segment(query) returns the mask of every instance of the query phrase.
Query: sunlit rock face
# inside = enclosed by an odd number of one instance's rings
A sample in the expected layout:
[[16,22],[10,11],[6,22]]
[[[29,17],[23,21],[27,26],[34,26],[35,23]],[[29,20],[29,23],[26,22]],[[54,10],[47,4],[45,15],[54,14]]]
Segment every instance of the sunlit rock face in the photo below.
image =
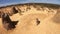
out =
[[22,5],[9,6],[1,8],[0,9],[0,17],[1,17],[2,12],[3,13],[7,13],[12,21],[19,21],[18,24],[17,24],[15,29],[9,30],[8,31],[4,28],[2,23],[2,19],[0,18],[0,23],[1,23],[0,26],[0,34],[60,34],[60,23],[59,19],[60,21],[59,15],[60,17],[60,6],[56,5],[52,5],[42,4],[20,4]]

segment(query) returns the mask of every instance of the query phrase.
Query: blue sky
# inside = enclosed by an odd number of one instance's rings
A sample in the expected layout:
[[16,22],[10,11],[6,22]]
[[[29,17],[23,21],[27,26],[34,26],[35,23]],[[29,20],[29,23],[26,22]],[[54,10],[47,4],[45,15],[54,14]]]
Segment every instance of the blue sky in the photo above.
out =
[[38,3],[47,3],[58,4],[60,5],[60,0],[0,0],[0,6],[4,6],[14,4],[26,3],[35,3],[33,2]]

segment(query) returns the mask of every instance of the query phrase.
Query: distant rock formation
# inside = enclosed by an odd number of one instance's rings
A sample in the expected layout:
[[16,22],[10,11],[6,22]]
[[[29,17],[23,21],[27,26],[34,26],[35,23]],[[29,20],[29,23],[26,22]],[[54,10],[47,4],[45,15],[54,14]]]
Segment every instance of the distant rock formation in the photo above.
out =
[[[46,10],[50,12],[52,8],[53,9],[57,9],[60,8],[60,5],[47,4],[37,3],[29,3],[31,4],[28,3],[26,4],[21,4],[8,6],[2,7],[0,7],[0,12],[1,12],[4,13],[6,13],[11,16],[14,14],[19,13],[21,14],[28,11],[32,10],[34,8],[35,10],[40,11],[46,11]],[[1,17],[1,13],[0,14],[0,18]],[[16,9],[17,8],[19,9]],[[32,8],[32,7],[33,7],[33,8]]]

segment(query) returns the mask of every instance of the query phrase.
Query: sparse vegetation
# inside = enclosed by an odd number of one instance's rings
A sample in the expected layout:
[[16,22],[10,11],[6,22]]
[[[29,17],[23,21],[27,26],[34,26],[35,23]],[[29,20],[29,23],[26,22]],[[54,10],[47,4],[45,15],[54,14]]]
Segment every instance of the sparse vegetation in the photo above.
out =
[[[55,5],[49,4],[51,5],[47,4],[41,4],[37,3],[39,4],[35,3],[36,4],[32,3],[34,4],[26,4],[14,5],[4,7],[0,7],[0,11],[4,12],[9,14],[11,17],[14,13],[18,13],[19,12],[21,14],[25,12],[25,9],[27,11],[31,9],[33,7],[31,7],[32,5],[35,9],[36,7],[36,10],[40,11],[40,10],[44,11],[45,10],[44,7],[48,8],[49,10],[54,9],[59,9],[60,6],[59,5]],[[19,8],[23,7],[25,7],[26,5],[26,9],[22,8],[24,9],[20,9]],[[17,10],[16,10],[15,6],[16,7],[18,8]],[[17,7],[18,6],[20,7]],[[2,10],[3,10],[4,11],[2,11]]]

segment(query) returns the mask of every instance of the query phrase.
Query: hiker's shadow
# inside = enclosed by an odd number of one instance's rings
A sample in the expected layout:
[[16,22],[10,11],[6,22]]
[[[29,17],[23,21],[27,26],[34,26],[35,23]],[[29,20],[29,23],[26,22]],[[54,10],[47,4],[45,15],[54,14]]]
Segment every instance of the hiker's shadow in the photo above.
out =
[[5,29],[10,30],[16,28],[15,24],[16,26],[18,22],[19,21],[11,21],[11,20],[8,14],[4,13],[3,12],[1,19],[2,17],[2,24],[3,24]]

